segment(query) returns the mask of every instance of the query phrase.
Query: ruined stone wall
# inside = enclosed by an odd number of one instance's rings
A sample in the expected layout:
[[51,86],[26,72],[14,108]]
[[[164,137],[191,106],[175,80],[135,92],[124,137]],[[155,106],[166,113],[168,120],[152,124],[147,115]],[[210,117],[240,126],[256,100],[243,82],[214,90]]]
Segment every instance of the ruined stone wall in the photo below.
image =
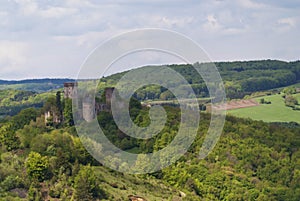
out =
[[69,98],[71,99],[77,95],[77,85],[78,87],[77,83],[64,83],[64,96],[65,98]]

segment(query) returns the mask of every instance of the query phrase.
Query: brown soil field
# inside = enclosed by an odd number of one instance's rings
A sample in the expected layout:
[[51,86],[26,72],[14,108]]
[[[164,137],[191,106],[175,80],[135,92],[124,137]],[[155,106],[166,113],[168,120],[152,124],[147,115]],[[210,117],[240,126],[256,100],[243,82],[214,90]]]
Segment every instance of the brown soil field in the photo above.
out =
[[222,104],[213,106],[215,108],[213,109],[222,110],[229,110],[241,108],[251,107],[258,106],[259,104],[256,100],[252,99],[248,99],[250,100],[236,100],[227,102],[226,104]]

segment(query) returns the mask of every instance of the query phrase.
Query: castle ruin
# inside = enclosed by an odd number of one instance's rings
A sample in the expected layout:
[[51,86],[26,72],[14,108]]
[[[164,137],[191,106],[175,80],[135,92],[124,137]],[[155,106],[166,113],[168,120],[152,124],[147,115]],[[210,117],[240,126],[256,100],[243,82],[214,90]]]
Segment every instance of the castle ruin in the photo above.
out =
[[67,82],[65,83],[64,84],[64,98],[69,98],[71,99],[75,97],[76,95],[77,97],[77,89],[78,83],[76,82]]
[[[103,111],[109,112],[110,110],[111,112],[111,101],[114,90],[114,88],[110,87],[109,88],[105,88],[105,102],[97,102],[91,98],[89,97],[84,98],[82,105],[82,115],[84,120],[88,121],[88,122],[93,120],[97,114],[98,114]],[[94,111],[93,109],[94,107]]]
[[[105,88],[105,101],[103,102],[98,102],[94,100],[93,101],[91,97],[84,97],[82,101],[82,105],[78,106],[82,109],[79,109],[80,114],[79,115],[85,120],[89,122],[93,120],[97,114],[98,114],[103,111],[107,112],[111,111],[111,103],[112,95],[114,91],[114,87],[108,87],[110,88]],[[64,99],[72,99],[76,97],[78,92],[78,83],[74,82],[66,82],[68,83],[64,83]],[[45,111],[45,123],[48,124],[50,120],[54,122],[55,123],[62,123],[59,119],[55,113],[55,111],[49,110],[50,111]]]

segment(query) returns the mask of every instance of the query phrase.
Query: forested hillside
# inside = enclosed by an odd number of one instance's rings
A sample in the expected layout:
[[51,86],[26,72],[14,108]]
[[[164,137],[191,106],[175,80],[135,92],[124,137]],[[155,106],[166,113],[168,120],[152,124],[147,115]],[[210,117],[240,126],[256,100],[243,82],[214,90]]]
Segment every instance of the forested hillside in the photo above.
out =
[[[56,91],[61,91],[62,83],[56,83],[59,88],[51,92],[39,93],[35,90],[22,90],[12,89],[0,90],[0,115],[11,115],[2,118],[0,122],[0,201],[13,200],[67,200],[114,200],[121,201],[140,196],[148,201],[161,200],[169,201],[226,200],[267,200],[298,201],[300,197],[300,126],[296,123],[268,123],[227,116],[222,135],[213,151],[203,160],[198,159],[200,149],[210,124],[210,113],[202,113],[197,136],[187,153],[171,166],[152,174],[140,175],[131,175],[114,171],[103,166],[87,152],[77,135],[72,114],[71,99],[65,99]],[[216,64],[224,81],[228,98],[238,98],[256,91],[267,90],[299,83],[300,79],[300,62],[268,61],[232,62],[220,62]],[[109,111],[101,111],[97,117],[99,124],[107,138],[116,146],[125,151],[132,153],[149,153],[158,151],[169,145],[176,135],[181,121],[181,111],[178,107],[164,106],[167,116],[167,121],[161,132],[153,138],[145,140],[133,138],[120,131],[114,121],[112,115]],[[198,97],[207,97],[208,93],[205,84],[190,65],[169,65],[173,69],[182,74],[194,90]],[[134,97],[140,100],[155,99],[165,100],[172,99],[173,95],[167,89],[155,85],[151,85],[138,90]],[[150,124],[149,107],[143,107],[135,98],[130,103],[130,113],[132,121],[139,126],[144,127]],[[124,72],[100,79],[98,92],[103,92],[106,87],[114,86]],[[44,83],[41,79],[40,83],[19,83],[0,85],[1,86],[28,86],[33,87],[38,84],[44,87],[49,80]],[[56,121],[52,118],[44,118],[45,111],[54,111],[61,121]],[[142,163],[136,160],[136,165],[142,169],[147,169],[148,162]],[[276,93],[284,104],[291,104],[281,95]],[[147,68],[155,68],[159,71],[163,66],[148,66]],[[268,102],[271,96],[265,96],[263,101]],[[292,95],[285,94],[290,100]],[[298,89],[295,87],[283,89]],[[118,160],[112,162],[119,164]],[[185,86],[179,86],[184,90]],[[276,105],[272,103],[267,106]],[[107,146],[98,142],[102,146]],[[105,97],[103,93],[101,98]]]
[[64,82],[74,82],[74,79],[27,79],[29,80],[10,81],[4,80],[0,80],[0,118],[4,116],[11,115],[9,116],[15,115],[23,109],[30,107],[41,108],[46,100],[48,95],[51,94],[51,91],[55,90],[55,92],[63,87]]
[[[136,176],[118,173],[103,167],[88,154],[76,134],[74,127],[69,124],[46,126],[42,115],[39,110],[28,108],[15,116],[2,122],[0,130],[1,159],[0,168],[0,200],[50,200],[55,198],[59,200],[127,200],[129,195],[136,195],[141,196],[148,200],[188,200],[192,201],[199,200],[285,200],[298,201],[300,196],[300,126],[289,124],[281,125],[228,117],[221,138],[212,153],[206,158],[202,160],[198,159],[198,153],[208,128],[210,120],[209,114],[202,114],[197,138],[185,155],[173,165],[158,172],[152,174]],[[165,107],[168,117],[166,125],[160,134],[149,140],[139,140],[129,137],[118,130],[109,112],[101,112],[98,117],[100,125],[109,139],[117,146],[124,150],[136,153],[156,151],[168,145],[177,133],[180,120],[180,112],[179,108]],[[137,125],[144,126],[149,124],[148,108],[142,108],[136,104],[131,110],[131,116]],[[140,168],[147,168],[147,164],[140,164]],[[52,107],[58,107],[53,103]]]
[[[224,82],[227,98],[242,98],[247,95],[257,91],[269,90],[294,84],[300,82],[300,61],[292,62],[287,62],[272,60],[265,60],[263,61],[255,61],[233,62],[216,62],[215,64]],[[198,97],[208,97],[208,91],[203,80],[197,71],[190,65],[183,65],[168,65],[173,69],[182,75],[192,87]],[[147,86],[137,91],[136,96],[139,100],[154,99],[159,99],[166,100],[174,98],[170,92],[164,88],[159,86]],[[109,86],[111,85],[115,85],[125,72],[124,73],[120,73],[101,79],[104,82]],[[147,66],[146,68],[153,68],[159,73],[163,66]],[[181,85],[182,91],[187,86]],[[200,64],[200,67],[207,64]]]
[[39,93],[30,91],[14,90],[10,90],[6,89],[8,90],[0,90],[0,117],[11,116],[18,114],[22,109],[28,108],[30,107],[41,108],[47,99],[52,93],[52,95],[56,92],[51,92]]
[[[243,98],[244,96],[258,91],[269,90],[276,88],[288,86],[300,82],[300,61],[292,62],[287,62],[272,60],[265,60],[263,61],[228,62],[215,62],[216,65],[224,82],[227,98],[231,99],[236,98]],[[75,80],[67,79],[31,79],[33,80],[11,81],[6,81],[0,80],[0,89],[18,90],[27,91],[21,93],[28,93],[37,92],[39,93],[58,89],[63,87],[63,82],[72,82]],[[198,97],[208,97],[209,95],[206,86],[201,77],[191,65],[168,65],[181,74],[189,83]],[[140,89],[136,92],[135,97],[140,100],[154,99],[165,100],[173,99],[175,97],[168,90],[160,86],[152,85]],[[106,87],[114,86],[118,81],[126,72],[124,72],[101,78],[99,85],[99,90],[102,91]],[[154,68],[158,73],[164,66],[147,66],[143,68]],[[1,92],[0,99],[8,98],[6,97],[2,97],[5,92]],[[179,87],[185,91],[186,86],[182,85]],[[32,106],[38,102],[31,102]],[[14,111],[21,111],[17,109],[11,109]],[[11,108],[5,108],[7,112]],[[8,114],[16,114],[15,112],[11,112]],[[16,98],[14,102],[19,101]],[[0,105],[6,107],[7,105]],[[4,114],[5,112],[0,112]]]

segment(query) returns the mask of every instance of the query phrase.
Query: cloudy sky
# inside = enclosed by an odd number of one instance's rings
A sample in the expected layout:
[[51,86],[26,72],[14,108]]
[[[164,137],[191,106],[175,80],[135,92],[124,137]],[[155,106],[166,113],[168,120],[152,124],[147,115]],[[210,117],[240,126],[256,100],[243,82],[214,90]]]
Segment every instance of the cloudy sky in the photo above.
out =
[[185,35],[198,43],[207,53],[213,61],[251,60],[262,59],[277,59],[289,61],[300,59],[300,0],[179,0],[175,1],[167,0],[116,0],[112,1],[104,0],[99,1],[95,0],[0,0],[0,79],[15,79],[53,77],[76,77],[81,65],[90,52],[103,42],[113,36],[128,31],[141,28],[161,28],[173,30]]

